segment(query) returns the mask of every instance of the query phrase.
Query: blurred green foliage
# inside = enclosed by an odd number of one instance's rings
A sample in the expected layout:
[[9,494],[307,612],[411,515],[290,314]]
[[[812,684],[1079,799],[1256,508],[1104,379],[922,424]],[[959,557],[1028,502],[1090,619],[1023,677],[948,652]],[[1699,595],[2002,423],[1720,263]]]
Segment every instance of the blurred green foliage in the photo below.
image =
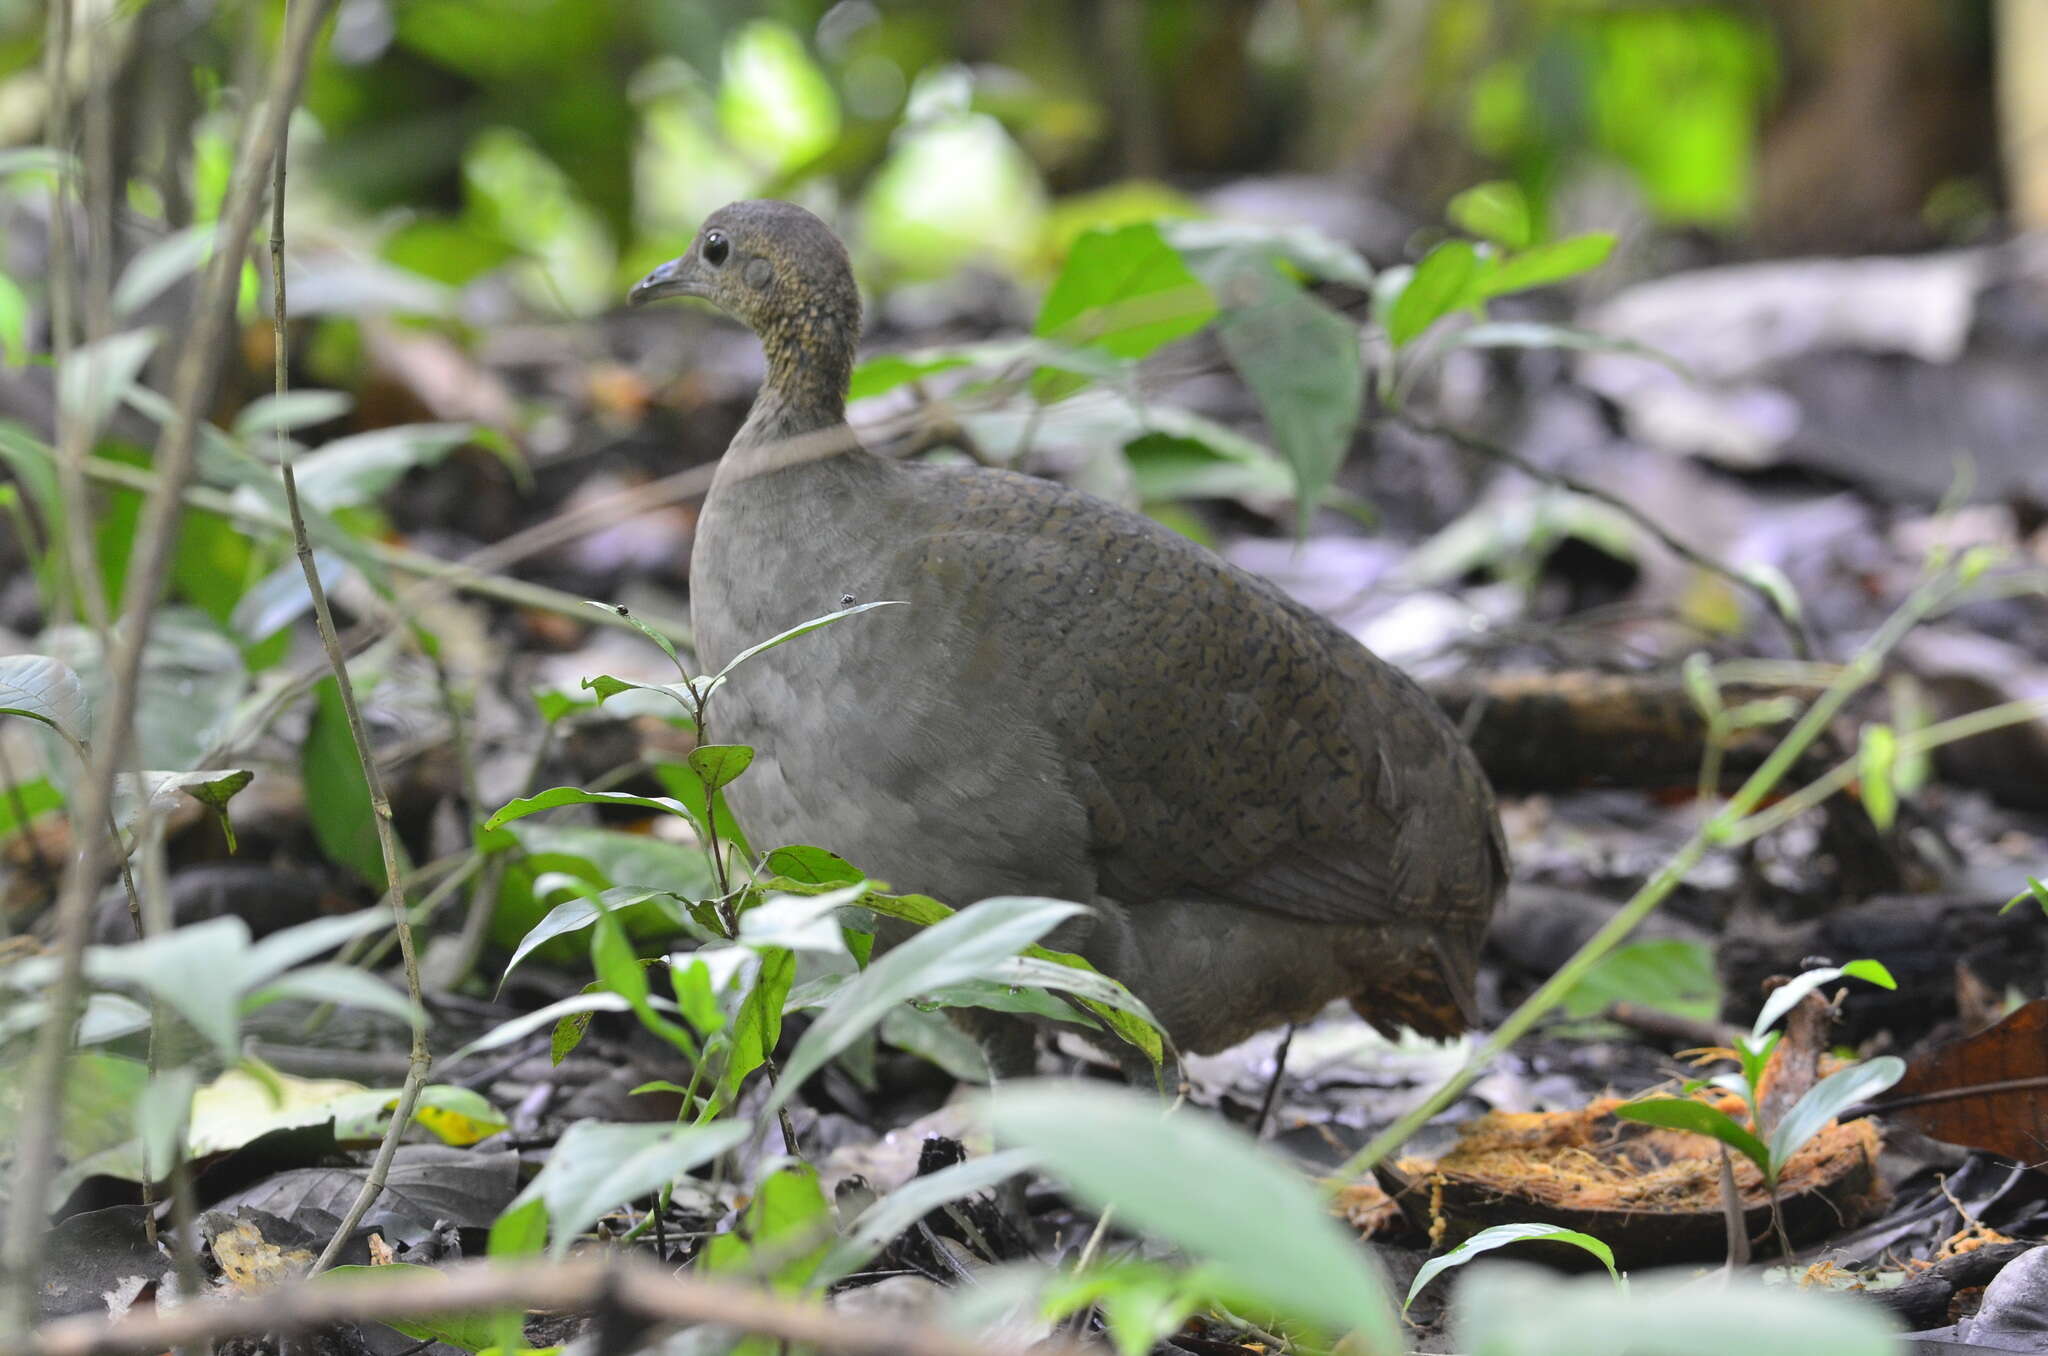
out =
[[[1616,5],[1585,0],[1135,0],[963,3],[953,0],[782,0],[766,5],[713,0],[348,0],[310,77],[297,144],[320,198],[300,209],[372,243],[389,262],[455,286],[507,268],[524,302],[545,312],[584,314],[615,303],[624,285],[679,247],[711,209],[740,196],[791,196],[849,226],[865,277],[874,285],[942,277],[973,261],[1042,281],[1084,230],[1192,212],[1190,202],[1161,185],[1283,168],[1372,173],[1421,220],[1433,220],[1454,188],[1489,179],[1499,186],[1453,222],[1516,251],[1551,239],[1557,194],[1587,173],[1623,174],[1653,219],[1738,228],[1750,201],[1755,142],[1778,79],[1776,38],[1752,5],[1691,0]],[[147,215],[209,220],[223,191],[253,33],[242,4],[189,3],[166,51],[190,89],[185,122],[142,153],[176,161],[135,177],[130,201]],[[39,89],[41,13],[28,5],[0,12],[0,84]],[[139,26],[131,55],[153,38],[151,10],[126,7],[113,23]],[[282,23],[281,0],[256,1],[271,37]],[[0,322],[22,307],[0,297]]]

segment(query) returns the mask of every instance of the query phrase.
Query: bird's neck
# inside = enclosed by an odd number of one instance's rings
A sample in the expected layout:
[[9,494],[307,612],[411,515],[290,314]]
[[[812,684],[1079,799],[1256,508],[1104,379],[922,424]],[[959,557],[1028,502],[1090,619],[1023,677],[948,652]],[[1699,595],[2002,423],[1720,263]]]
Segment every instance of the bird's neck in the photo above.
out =
[[845,400],[851,367],[851,344],[808,316],[813,323],[793,325],[761,336],[767,363],[767,377],[746,419],[732,441],[716,476],[726,484],[792,465],[840,456],[861,449],[845,419]]

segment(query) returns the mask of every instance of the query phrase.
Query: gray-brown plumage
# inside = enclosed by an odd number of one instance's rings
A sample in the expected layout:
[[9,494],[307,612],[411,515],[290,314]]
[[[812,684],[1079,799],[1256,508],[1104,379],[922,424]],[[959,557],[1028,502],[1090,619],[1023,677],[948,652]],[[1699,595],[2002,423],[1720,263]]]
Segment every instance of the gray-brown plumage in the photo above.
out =
[[740,202],[713,214],[690,250],[635,287],[635,302],[673,294],[707,298],[752,327],[768,354],[765,388],[715,474],[691,558],[692,607],[700,661],[713,670],[746,645],[851,602],[907,601],[841,622],[749,662],[712,704],[713,737],[756,747],[755,763],[727,794],[757,843],[815,842],[889,883],[961,905],[995,894],[1037,894],[1088,902],[1097,911],[1054,939],[1122,980],[1152,1007],[1183,1051],[1207,1052],[1345,997],[1374,1023],[1445,1035],[1467,1026],[1475,955],[1507,871],[1490,787],[1448,721],[1416,686],[1319,615],[1153,521],[1048,481],[991,469],[887,463],[861,450],[844,425],[844,398],[859,331],[859,301],[844,248],[817,217],[782,202]]

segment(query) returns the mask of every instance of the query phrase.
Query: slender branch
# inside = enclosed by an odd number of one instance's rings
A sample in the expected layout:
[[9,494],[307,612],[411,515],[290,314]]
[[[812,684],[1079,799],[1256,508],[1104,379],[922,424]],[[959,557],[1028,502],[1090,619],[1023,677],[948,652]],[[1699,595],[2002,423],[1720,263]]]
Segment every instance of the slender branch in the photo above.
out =
[[[337,688],[362,776],[365,780],[412,1008],[408,1073],[390,1124],[363,1185],[312,1269],[314,1275],[331,1265],[382,1189],[398,1144],[410,1120],[430,1063],[418,961],[403,890],[403,876],[390,803],[362,716],[327,596],[319,575],[300,500],[290,442],[281,426],[277,434],[277,454],[297,555],[313,605],[316,626]],[[281,134],[274,145],[270,245],[275,394],[281,401],[288,388],[288,313],[284,259],[285,185],[289,137]],[[332,0],[300,0],[300,4],[319,18]]]
[[[638,1259],[612,1263],[585,1260],[521,1264],[461,1263],[428,1274],[393,1268],[398,1274],[358,1278],[348,1286],[296,1283],[237,1300],[189,1302],[174,1309],[135,1309],[117,1321],[75,1317],[0,1338],[0,1356],[139,1356],[188,1342],[269,1332],[301,1333],[339,1322],[416,1319],[515,1307],[523,1311],[599,1310],[646,1321],[711,1325],[732,1328],[830,1352],[896,1356],[1021,1356],[1024,1343],[966,1336],[934,1325],[834,1310],[813,1302],[687,1275]],[[1047,1341],[1030,1347],[1035,1356],[1081,1356],[1082,1348]]]
[[[317,34],[333,0],[310,0],[286,32],[266,90],[265,101],[224,203],[219,226],[222,241],[196,294],[173,381],[175,417],[166,424],[153,457],[159,481],[145,502],[107,672],[107,702],[92,770],[76,795],[76,824],[97,826],[108,812],[116,770],[122,763],[138,699],[140,673],[171,551],[181,526],[182,495],[193,474],[197,429],[227,347],[225,331],[239,274],[240,252],[230,243],[248,238],[260,210],[267,170],[302,82]],[[82,961],[96,885],[108,847],[97,832],[83,831],[56,910],[53,948],[59,965],[48,994],[49,1015],[40,1031],[23,1080],[25,1114],[18,1125],[14,1179],[0,1254],[6,1284],[0,1295],[0,1332],[25,1331],[34,1314],[42,1239],[47,1222],[47,1188],[56,1151],[57,1109],[62,1106],[70,1035],[82,993]]]
[[1466,451],[1507,465],[1534,479],[1613,508],[1647,532],[1668,551],[1696,567],[1722,577],[1758,600],[1782,626],[1800,659],[1813,659],[1816,645],[1803,619],[1790,610],[1775,592],[1726,563],[1681,541],[1652,517],[1618,495],[1570,475],[1538,466],[1519,454],[1491,440],[1458,429],[1425,421],[1396,410],[1391,417],[1401,426],[1418,435],[1451,443]]

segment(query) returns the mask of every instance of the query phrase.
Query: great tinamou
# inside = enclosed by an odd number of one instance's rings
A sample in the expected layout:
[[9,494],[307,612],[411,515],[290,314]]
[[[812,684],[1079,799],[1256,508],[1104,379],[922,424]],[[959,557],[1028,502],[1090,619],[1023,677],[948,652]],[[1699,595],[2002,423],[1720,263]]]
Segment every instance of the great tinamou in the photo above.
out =
[[[686,254],[656,269],[631,290],[634,304],[676,295],[706,299],[751,327],[766,349],[766,383],[717,469],[698,524],[689,577],[698,660],[713,671],[741,649],[824,612],[881,599],[908,603],[855,615],[749,661],[711,703],[712,737],[757,749],[728,798],[756,843],[816,843],[892,885],[960,905],[1001,894],[1046,895],[1094,907],[1050,940],[1121,980],[1151,1007],[1182,1052],[1208,1053],[1344,998],[1375,1025],[1448,1036],[1469,1026],[1476,953],[1507,872],[1491,788],[1453,727],[1421,689],[1323,617],[1154,521],[1050,481],[990,468],[883,461],[858,446],[843,413],[862,315],[847,252],[822,220],[788,203],[748,200],[714,212]],[[1030,1034],[1011,1022],[981,1028],[998,1076],[1029,1070]]]

